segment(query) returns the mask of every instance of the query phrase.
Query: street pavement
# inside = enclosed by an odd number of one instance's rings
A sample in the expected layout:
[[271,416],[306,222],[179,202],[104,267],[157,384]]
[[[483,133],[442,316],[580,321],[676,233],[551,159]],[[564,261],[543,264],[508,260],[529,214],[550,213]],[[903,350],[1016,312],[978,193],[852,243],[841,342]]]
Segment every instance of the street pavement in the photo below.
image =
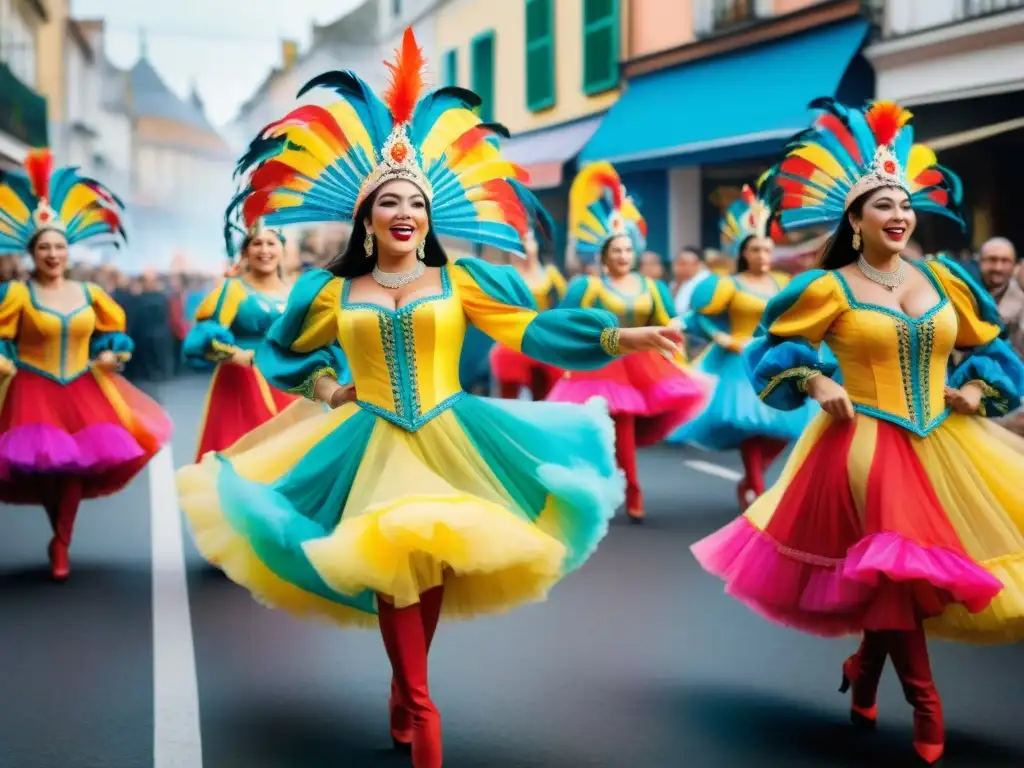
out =
[[[890,669],[882,683],[879,733],[857,737],[847,723],[847,698],[839,694],[840,665],[856,641],[815,639],[769,624],[724,595],[720,584],[698,568],[687,547],[735,516],[734,457],[660,447],[643,452],[640,469],[647,498],[648,523],[640,528],[617,522],[593,559],[554,590],[549,602],[474,622],[442,625],[431,656],[431,692],[443,716],[446,765],[455,768],[693,768],[911,765],[911,715]],[[169,459],[165,469],[153,468],[114,498],[86,503],[79,516],[69,584],[50,584],[46,566],[47,525],[41,509],[7,507],[0,515],[0,768],[385,768],[410,764],[391,752],[386,709],[390,670],[375,632],[339,630],[265,609],[200,559],[185,532],[184,559],[195,673],[190,662],[188,612],[175,613],[165,590],[154,601],[151,534],[159,511],[177,508],[168,494]],[[947,767],[1024,766],[1024,734],[1020,718],[1024,647],[963,647],[934,642],[933,661],[949,727]],[[160,396],[177,424],[172,453],[175,466],[192,459],[205,384],[203,378],[185,378],[163,388]],[[174,537],[160,534],[157,549],[177,548]]]

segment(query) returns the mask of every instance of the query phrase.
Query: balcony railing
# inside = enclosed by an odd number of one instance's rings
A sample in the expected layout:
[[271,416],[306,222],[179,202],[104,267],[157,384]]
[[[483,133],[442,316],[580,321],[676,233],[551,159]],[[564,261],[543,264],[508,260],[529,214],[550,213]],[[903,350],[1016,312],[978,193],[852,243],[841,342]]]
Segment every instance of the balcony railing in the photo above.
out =
[[755,5],[757,0],[712,0],[712,29],[717,31],[754,21],[756,17]]
[[48,142],[47,107],[46,100],[18,79],[4,63],[0,62],[0,130],[25,144],[34,147],[46,146]]
[[966,22],[1011,11],[1024,9],[1024,0],[900,0],[899,3],[890,0],[885,5],[885,37],[894,38]]

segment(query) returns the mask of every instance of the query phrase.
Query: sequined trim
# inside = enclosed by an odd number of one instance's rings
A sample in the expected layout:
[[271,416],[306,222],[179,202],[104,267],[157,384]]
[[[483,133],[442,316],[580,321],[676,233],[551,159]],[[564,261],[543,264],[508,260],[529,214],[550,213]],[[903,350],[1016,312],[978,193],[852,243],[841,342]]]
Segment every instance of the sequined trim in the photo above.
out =
[[225,344],[213,339],[210,343],[210,352],[206,354],[207,359],[213,362],[221,362],[230,359],[239,349],[234,346]]
[[428,411],[412,419],[403,418],[377,405],[359,400],[355,401],[359,407],[372,413],[408,431],[412,432],[417,430],[441,414],[467,395],[463,390],[446,398]]
[[915,406],[915,395],[913,383],[911,339],[910,325],[896,317],[895,327],[897,332],[899,361],[905,402],[907,406],[910,421],[917,424],[917,410]]
[[615,357],[621,354],[619,345],[620,335],[620,329],[617,327],[610,327],[602,330],[600,337],[600,347],[610,356]]
[[931,360],[934,346],[935,324],[934,319],[929,319],[926,323],[919,327],[918,332],[919,336],[918,343],[918,377],[920,384],[918,391],[920,399],[921,422],[926,424],[932,420],[930,379],[931,369]]
[[1010,411],[1010,404],[1008,399],[1004,397],[1002,393],[983,380],[977,379],[969,382],[977,385],[982,390],[982,399],[977,413],[982,416],[987,416],[989,406],[998,414],[1004,415]]
[[820,370],[807,366],[801,366],[785,370],[771,378],[769,382],[758,396],[763,400],[767,398],[775,388],[796,378],[795,384],[799,392],[806,394],[806,382],[811,378],[818,375],[822,375]]
[[402,396],[401,376],[398,367],[398,357],[396,341],[393,326],[389,318],[382,313],[378,313],[378,324],[391,386],[391,392],[396,413],[401,418],[406,416]]
[[315,389],[320,379],[326,376],[333,378],[337,381],[339,377],[337,372],[332,367],[323,367],[316,370],[297,387],[288,391],[310,400],[315,400]]
[[411,418],[415,419],[419,416],[421,409],[421,404],[418,386],[418,377],[416,351],[414,332],[414,313],[406,313],[400,316],[401,331],[403,338],[403,344],[405,351],[405,358],[409,369]]

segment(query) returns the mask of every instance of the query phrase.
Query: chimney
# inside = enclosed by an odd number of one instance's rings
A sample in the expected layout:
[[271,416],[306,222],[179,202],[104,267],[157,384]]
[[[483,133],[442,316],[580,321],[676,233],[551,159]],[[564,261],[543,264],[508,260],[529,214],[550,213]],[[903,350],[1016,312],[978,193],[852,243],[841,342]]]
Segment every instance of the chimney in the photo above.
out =
[[282,68],[285,72],[291,70],[298,58],[298,43],[294,40],[283,40],[281,49],[282,53]]

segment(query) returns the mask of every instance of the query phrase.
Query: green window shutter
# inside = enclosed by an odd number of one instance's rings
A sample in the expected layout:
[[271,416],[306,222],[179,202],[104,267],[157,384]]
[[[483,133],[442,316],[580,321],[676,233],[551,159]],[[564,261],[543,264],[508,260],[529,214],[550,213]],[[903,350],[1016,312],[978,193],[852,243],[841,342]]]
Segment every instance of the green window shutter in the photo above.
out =
[[583,90],[588,96],[615,88],[619,81],[619,0],[583,0],[584,5],[583,54]]
[[527,108],[532,111],[539,111],[555,105],[555,29],[554,0],[525,0],[526,40],[526,94]]
[[472,65],[471,89],[481,98],[482,104],[479,110],[479,116],[483,122],[494,122],[495,81],[495,36],[493,31],[488,31],[475,37],[471,43]]
[[451,49],[445,53],[443,61],[442,76],[442,85],[445,87],[458,85],[458,53],[457,49]]

